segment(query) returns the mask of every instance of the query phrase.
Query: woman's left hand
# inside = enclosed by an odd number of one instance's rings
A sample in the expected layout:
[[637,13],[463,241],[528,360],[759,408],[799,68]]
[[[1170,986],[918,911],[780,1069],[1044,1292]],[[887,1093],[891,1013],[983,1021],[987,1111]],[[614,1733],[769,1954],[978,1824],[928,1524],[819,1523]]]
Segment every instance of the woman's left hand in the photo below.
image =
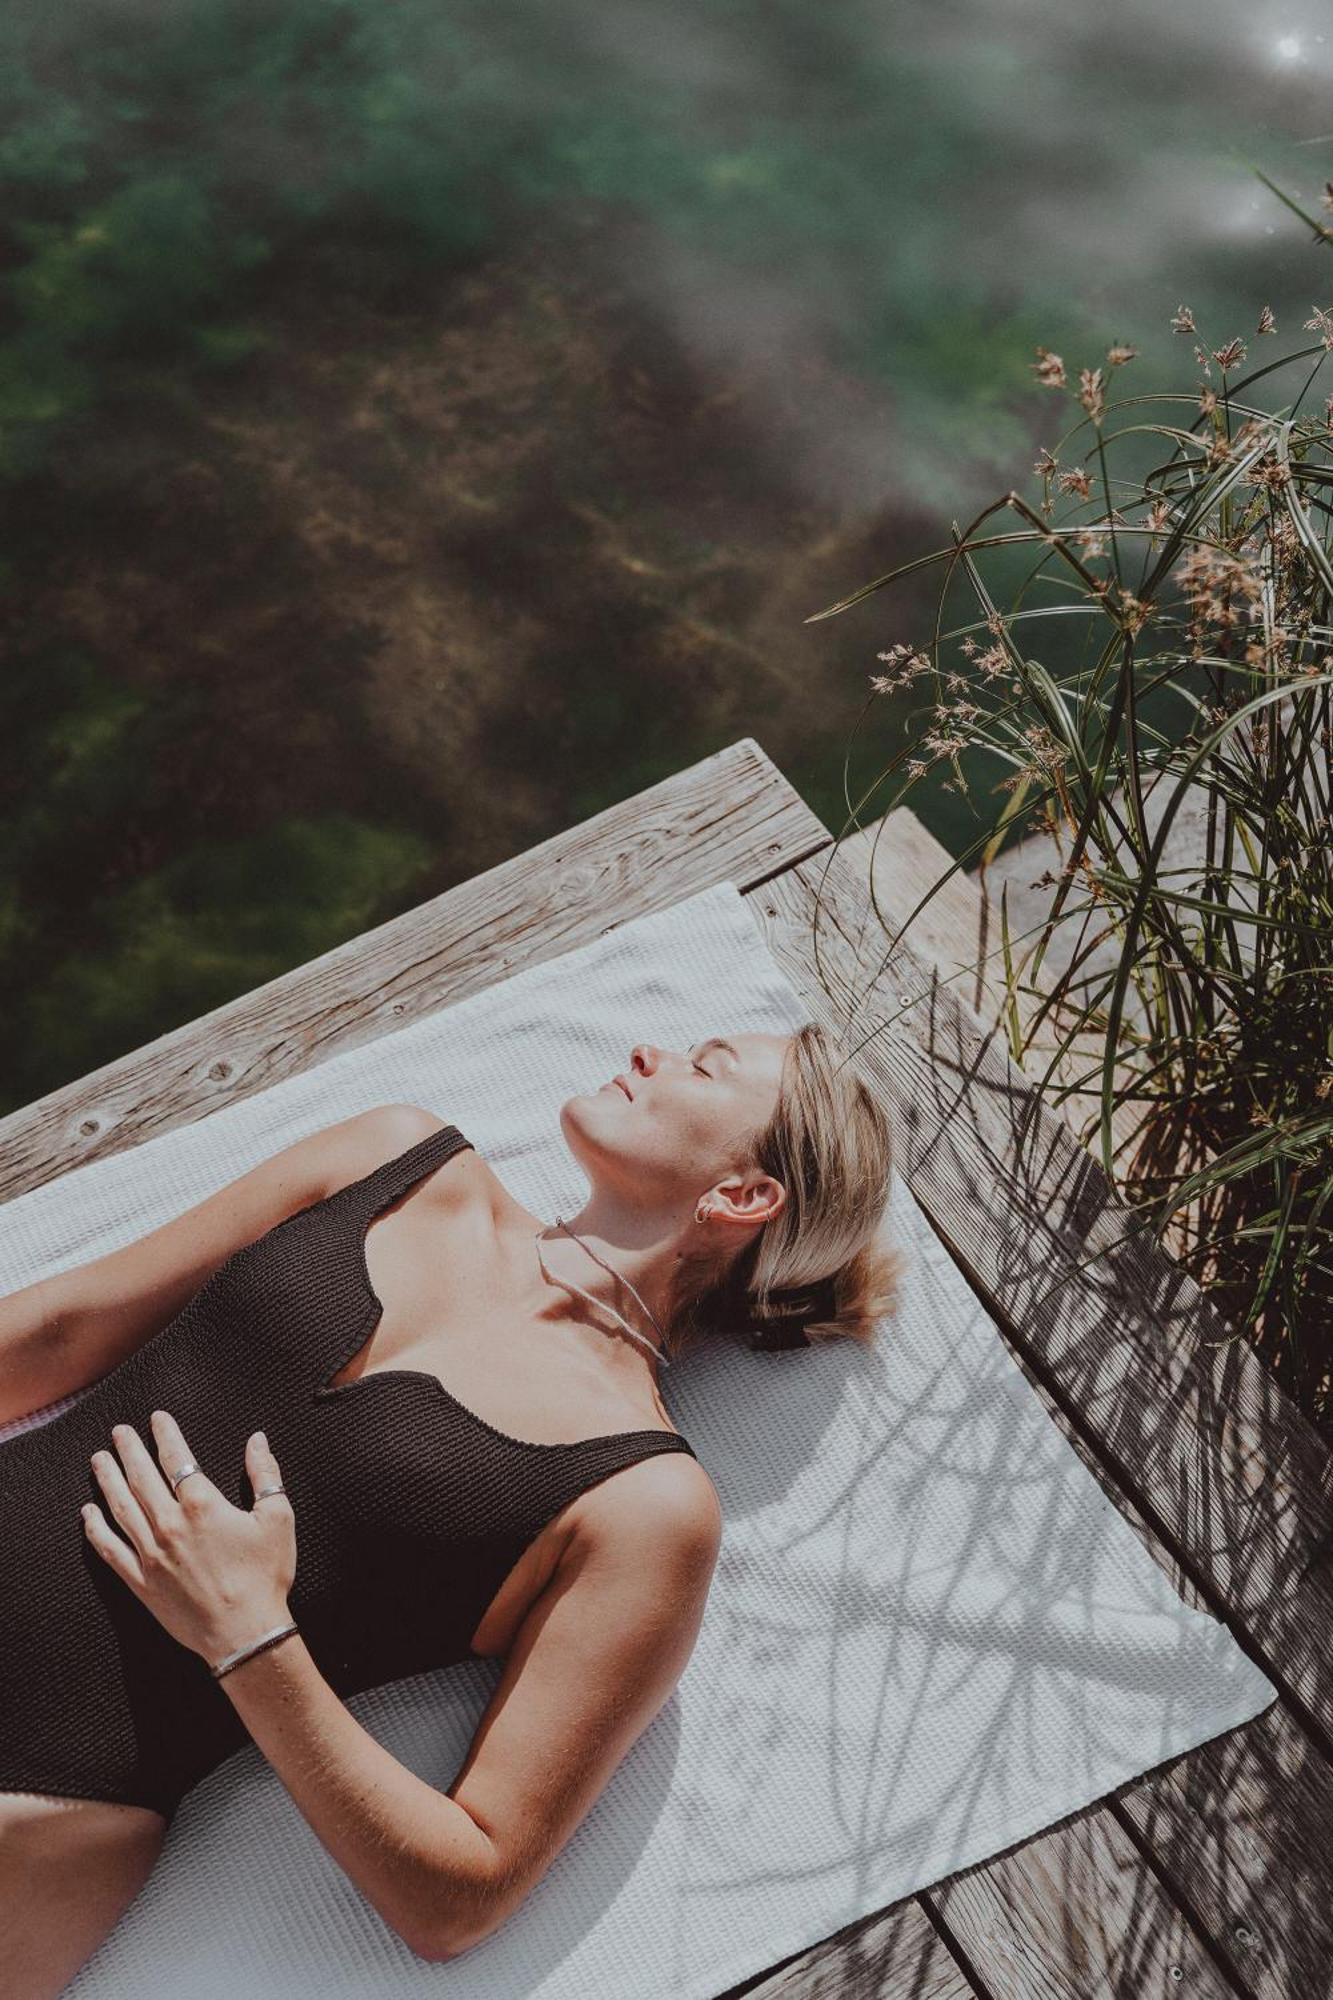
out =
[[[91,1545],[173,1637],[212,1664],[290,1617],[287,1600],[297,1570],[294,1513],[286,1493],[266,1494],[247,1511],[232,1505],[204,1471],[195,1472],[173,1492],[170,1477],[194,1459],[178,1425],[168,1413],[159,1409],[150,1416],[158,1454],[157,1461],[131,1425],[115,1425],[111,1434],[119,1454],[95,1452],[91,1464],[110,1513],[124,1534],[117,1534],[94,1502],[81,1509]],[[247,1440],[245,1460],[253,1491],[281,1483],[277,1462],[261,1432]]]

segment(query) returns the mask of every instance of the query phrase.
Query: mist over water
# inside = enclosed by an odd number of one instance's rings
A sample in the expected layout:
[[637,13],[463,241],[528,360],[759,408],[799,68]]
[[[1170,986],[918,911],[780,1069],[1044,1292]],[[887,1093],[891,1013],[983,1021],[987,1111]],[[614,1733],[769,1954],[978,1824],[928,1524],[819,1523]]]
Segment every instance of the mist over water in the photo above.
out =
[[[1312,214],[1333,171],[1333,22],[1313,6],[995,4],[625,4],[343,0],[71,0],[59,10],[10,9],[0,27],[0,147],[5,287],[0,329],[0,472],[7,504],[0,935],[10,1109],[750,733],[833,828],[842,825],[843,754],[880,647],[920,634],[934,600],[928,582],[810,627],[810,614],[948,537],[949,524],[1015,484],[1036,498],[1031,460],[1071,423],[1072,407],[1034,384],[1037,344],[1094,366],[1114,339],[1139,349],[1115,391],[1191,390],[1199,373],[1169,317],[1187,301],[1209,346],[1252,331],[1269,304],[1285,346],[1331,293],[1329,253],[1255,176],[1258,167]],[[960,809],[923,791],[916,809],[949,839]],[[875,718],[881,757],[895,729],[886,706]]]

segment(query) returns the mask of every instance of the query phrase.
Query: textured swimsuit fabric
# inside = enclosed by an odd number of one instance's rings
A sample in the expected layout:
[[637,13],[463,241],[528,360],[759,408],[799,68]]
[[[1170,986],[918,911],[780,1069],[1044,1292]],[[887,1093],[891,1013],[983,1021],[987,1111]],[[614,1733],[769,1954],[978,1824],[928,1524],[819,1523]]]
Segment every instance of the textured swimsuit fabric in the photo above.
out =
[[298,1523],[298,1565],[289,1608],[320,1671],[341,1697],[466,1658],[479,1620],[522,1551],[561,1507],[612,1472],[657,1452],[692,1449],[676,1432],[649,1429],[548,1446],[509,1438],[458,1403],[431,1374],[384,1369],[332,1386],[329,1379],[365,1344],[380,1314],[364,1261],[365,1233],[377,1212],[471,1144],[450,1124],[357,1182],[291,1217],[230,1257],[172,1320],[71,1407],[43,1427],[0,1443],[0,1788],[152,1806],[170,1818],[186,1793],[249,1737],[207,1662],[171,1637],[87,1540],[79,1507],[102,1496],[88,1461],[123,1421],[151,1445],[150,1412],[169,1408],[201,1466],[236,1506],[253,1504],[243,1458],[246,1438],[262,1427],[277,1456]]

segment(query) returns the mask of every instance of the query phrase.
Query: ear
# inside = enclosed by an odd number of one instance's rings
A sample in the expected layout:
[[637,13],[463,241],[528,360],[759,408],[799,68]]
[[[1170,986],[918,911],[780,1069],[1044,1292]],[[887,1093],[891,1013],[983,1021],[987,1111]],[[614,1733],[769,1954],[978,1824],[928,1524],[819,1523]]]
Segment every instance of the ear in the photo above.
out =
[[751,1174],[732,1178],[716,1185],[711,1197],[717,1218],[749,1227],[757,1226],[775,1219],[785,1207],[787,1199],[785,1187],[772,1176],[757,1171]]

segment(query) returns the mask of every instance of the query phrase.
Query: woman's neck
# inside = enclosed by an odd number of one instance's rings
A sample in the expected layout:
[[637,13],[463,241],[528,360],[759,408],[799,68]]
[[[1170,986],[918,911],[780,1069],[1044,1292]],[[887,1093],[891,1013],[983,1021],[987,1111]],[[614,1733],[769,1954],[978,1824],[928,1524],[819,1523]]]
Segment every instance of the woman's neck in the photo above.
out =
[[[530,1256],[536,1316],[556,1320],[574,1319],[619,1336],[614,1343],[626,1358],[658,1375],[658,1361],[650,1349],[660,1349],[679,1261],[675,1231],[666,1231],[660,1218],[652,1225],[639,1218],[612,1218],[587,1206],[580,1213],[562,1218],[562,1228],[532,1217]],[[628,1337],[615,1315],[622,1315],[646,1345]],[[540,1231],[540,1263],[536,1254],[536,1240]]]

